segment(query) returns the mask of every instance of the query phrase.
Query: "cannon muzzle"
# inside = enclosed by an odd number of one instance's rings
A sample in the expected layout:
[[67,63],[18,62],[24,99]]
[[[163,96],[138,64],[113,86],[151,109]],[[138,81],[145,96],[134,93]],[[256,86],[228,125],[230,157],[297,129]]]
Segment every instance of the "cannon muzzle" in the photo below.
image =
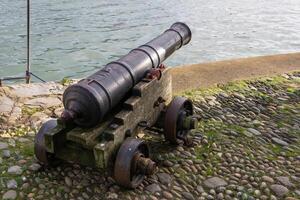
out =
[[62,119],[75,122],[78,126],[85,127],[92,127],[98,124],[108,112],[114,108],[120,101],[138,82],[142,80],[150,69],[159,67],[161,63],[177,50],[191,41],[191,32],[189,28],[186,24],[180,22],[176,22],[168,29],[163,33],[149,42],[139,47],[132,50],[126,55],[115,61],[109,63],[97,72],[86,78],[81,80],[76,84],[69,86],[65,91],[63,95],[63,102],[65,110],[62,114]]

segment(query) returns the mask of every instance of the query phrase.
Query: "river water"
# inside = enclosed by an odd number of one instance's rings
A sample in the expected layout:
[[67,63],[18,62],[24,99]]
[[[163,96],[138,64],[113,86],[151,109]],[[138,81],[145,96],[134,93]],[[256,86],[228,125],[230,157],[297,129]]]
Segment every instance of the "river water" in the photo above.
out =
[[[225,59],[300,51],[300,0],[178,0],[174,1],[166,0],[147,1],[141,0],[71,0],[32,0],[32,71],[46,80],[60,80],[64,77],[82,77],[90,74],[105,64],[125,54],[131,49],[143,44],[159,34],[176,21],[186,22],[192,29],[193,37],[191,43],[171,56],[166,63],[171,66],[220,60]],[[26,59],[26,0],[0,0],[0,77],[14,75],[23,75]]]

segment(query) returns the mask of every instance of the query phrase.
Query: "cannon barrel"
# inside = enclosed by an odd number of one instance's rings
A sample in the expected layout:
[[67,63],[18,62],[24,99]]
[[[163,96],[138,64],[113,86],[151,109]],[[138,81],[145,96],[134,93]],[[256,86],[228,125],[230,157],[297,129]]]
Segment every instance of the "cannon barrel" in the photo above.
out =
[[61,118],[67,121],[74,121],[78,126],[85,127],[92,127],[98,124],[109,111],[116,106],[119,102],[140,80],[144,78],[151,68],[159,67],[162,62],[167,58],[176,50],[187,44],[191,39],[191,32],[189,28],[186,24],[180,22],[176,22],[168,29],[163,33],[149,42],[139,47],[132,50],[126,55],[115,61],[108,64],[98,71],[86,78],[81,80],[77,83],[68,87],[63,94],[63,102],[65,110],[63,112]]

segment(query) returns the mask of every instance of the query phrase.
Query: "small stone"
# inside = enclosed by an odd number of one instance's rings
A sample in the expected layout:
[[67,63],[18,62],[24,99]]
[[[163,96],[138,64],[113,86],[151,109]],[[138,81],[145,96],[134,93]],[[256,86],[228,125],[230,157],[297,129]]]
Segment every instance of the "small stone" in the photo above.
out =
[[107,199],[117,199],[118,197],[119,196],[115,193],[111,192],[109,192],[107,196]]
[[43,184],[40,184],[37,186],[41,189],[45,189],[47,187]]
[[22,159],[17,162],[17,163],[21,165],[28,163],[27,162],[27,160]]
[[279,176],[281,177],[276,177],[276,181],[277,180],[283,185],[287,187],[293,187],[294,185],[294,184],[290,182],[289,177]]
[[34,171],[38,171],[41,167],[41,165],[37,163],[34,163],[29,166],[29,170]]
[[277,184],[274,184],[270,186],[270,188],[276,195],[277,196],[282,197],[286,195],[289,191],[285,186]]
[[172,167],[173,165],[173,163],[171,161],[167,160],[166,159],[163,163],[164,166],[168,167]]
[[30,193],[26,196],[29,198],[33,198],[34,197],[34,193]]
[[162,193],[165,198],[168,199],[173,199],[173,195],[170,193],[166,191],[163,191]]
[[7,172],[10,174],[14,174],[18,175],[22,174],[23,171],[21,167],[19,166],[12,166],[8,168]]
[[68,187],[71,187],[72,185],[72,181],[69,177],[65,177],[65,182]]
[[274,183],[274,179],[268,176],[262,176],[262,180],[269,183]]
[[184,199],[190,200],[194,200],[195,199],[193,195],[192,194],[187,192],[183,192],[182,195],[186,198]]
[[12,200],[16,199],[17,195],[17,192],[13,190],[8,190],[10,191],[5,192],[3,196],[2,197],[3,200]]
[[226,190],[225,193],[230,196],[234,193],[230,190]]
[[6,185],[7,185],[7,188],[10,189],[16,189],[17,187],[17,182],[13,179],[11,180],[9,180]]
[[258,197],[262,194],[261,193],[259,190],[255,190],[254,193],[255,196]]
[[172,179],[172,178],[169,174],[165,173],[160,173],[156,174],[158,178],[161,183],[169,185],[171,183]]
[[161,190],[160,186],[158,184],[154,183],[152,184],[147,186],[145,189],[151,193],[160,192]]
[[288,146],[288,143],[278,138],[274,137],[271,138],[273,142],[279,145],[284,146]]
[[10,156],[10,151],[8,150],[3,150],[2,155],[4,158],[9,158]]
[[32,99],[26,101],[25,103],[24,101],[24,104],[30,107],[38,107],[40,106],[44,108],[48,108],[57,106],[61,105],[61,101],[58,98],[54,97],[40,97]]
[[3,142],[0,142],[0,150],[5,149],[9,148],[8,147],[8,144]]
[[29,186],[29,183],[25,183],[22,185],[22,189],[27,190],[25,189],[29,188],[30,184]]
[[214,189],[210,189],[209,193],[212,195],[216,195],[216,191]]
[[261,134],[261,133],[255,129],[251,128],[249,128],[246,130],[256,136],[262,135]]
[[248,137],[253,137],[253,134],[250,132],[246,130],[247,131],[242,132]]
[[218,193],[217,195],[217,199],[220,200],[224,199],[224,197],[223,193]]
[[198,185],[197,188],[196,188],[199,193],[203,193],[204,191],[203,187],[200,185]]
[[267,187],[267,186],[266,182],[262,182],[260,186],[261,189],[263,189]]
[[227,182],[224,180],[218,177],[213,177],[211,178],[210,178],[204,181],[204,185],[209,188],[213,188],[214,189],[218,187],[225,186],[227,185]]
[[16,145],[16,143],[14,139],[13,138],[9,138],[8,140],[8,144],[13,147],[17,146]]
[[32,140],[28,140],[30,139],[20,137],[20,138],[17,139],[19,142],[24,143],[30,142]]

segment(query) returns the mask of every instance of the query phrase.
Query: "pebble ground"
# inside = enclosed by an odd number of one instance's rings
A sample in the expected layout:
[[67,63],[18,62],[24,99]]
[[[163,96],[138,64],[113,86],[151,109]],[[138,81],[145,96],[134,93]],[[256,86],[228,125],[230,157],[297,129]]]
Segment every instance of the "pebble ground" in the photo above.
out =
[[[110,176],[91,168],[69,163],[62,163],[56,167],[46,169],[37,163],[33,154],[33,140],[36,130],[36,126],[24,126],[8,127],[0,132],[0,198],[5,199],[126,199],[223,199],[250,199],[273,200],[280,199],[293,200],[300,199],[300,73],[296,73],[247,81],[235,82],[206,89],[187,92],[184,95],[192,99],[195,105],[194,109],[200,120],[198,128],[191,133],[193,140],[193,146],[191,147],[169,145],[158,132],[148,131],[144,138],[149,144],[152,150],[153,159],[159,164],[158,172],[154,175],[145,179],[141,185],[135,190],[126,190],[116,185]],[[35,114],[27,110],[23,117]]]

